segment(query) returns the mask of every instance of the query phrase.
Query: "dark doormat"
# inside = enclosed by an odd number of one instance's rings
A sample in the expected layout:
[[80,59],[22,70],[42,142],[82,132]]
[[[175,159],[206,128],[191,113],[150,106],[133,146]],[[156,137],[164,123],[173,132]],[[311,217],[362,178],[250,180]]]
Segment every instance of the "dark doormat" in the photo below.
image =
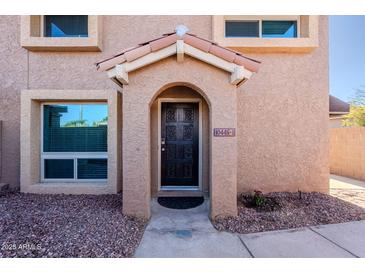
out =
[[200,205],[204,202],[204,197],[159,197],[157,201],[162,206],[173,209],[188,209],[196,207]]

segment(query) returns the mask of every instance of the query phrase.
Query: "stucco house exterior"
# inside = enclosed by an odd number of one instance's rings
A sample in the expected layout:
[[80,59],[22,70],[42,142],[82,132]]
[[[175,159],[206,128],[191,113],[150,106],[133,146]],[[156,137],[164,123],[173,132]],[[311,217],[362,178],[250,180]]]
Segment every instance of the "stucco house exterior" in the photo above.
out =
[[39,193],[100,194],[123,192],[123,213],[150,218],[150,200],[159,196],[191,196],[204,195],[210,199],[211,217],[237,214],[237,194],[244,191],[328,191],[328,21],[326,16],[88,16],[35,16],[0,16],[0,117],[2,121],[1,142],[1,183],[20,188],[22,192]]
[[343,123],[344,116],[350,112],[350,104],[347,103],[336,97],[332,95],[329,95],[329,120],[330,128],[338,128],[343,127],[342,121]]

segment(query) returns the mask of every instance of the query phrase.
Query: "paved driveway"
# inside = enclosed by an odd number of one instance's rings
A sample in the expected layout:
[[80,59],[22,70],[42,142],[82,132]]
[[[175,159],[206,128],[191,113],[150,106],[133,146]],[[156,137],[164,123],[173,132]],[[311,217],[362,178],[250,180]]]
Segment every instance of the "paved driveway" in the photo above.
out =
[[152,218],[145,232],[140,245],[135,253],[135,257],[157,257],[162,258],[173,257],[177,258],[184,257],[240,257],[244,258],[257,257],[360,257],[365,257],[365,221],[310,227],[300,229],[286,230],[249,234],[234,234],[215,230],[208,218],[208,202],[197,208],[189,210],[175,210],[163,208],[154,200],[152,207]]

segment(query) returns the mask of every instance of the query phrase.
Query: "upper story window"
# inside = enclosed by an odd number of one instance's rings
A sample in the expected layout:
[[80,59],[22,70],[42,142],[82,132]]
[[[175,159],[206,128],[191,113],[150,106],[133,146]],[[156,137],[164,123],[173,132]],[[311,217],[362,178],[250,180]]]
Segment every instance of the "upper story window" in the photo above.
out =
[[225,37],[239,37],[244,38],[253,37],[260,38],[258,37],[267,38],[294,38],[298,37],[297,30],[297,21],[275,20],[225,20]]
[[21,46],[29,50],[38,51],[93,51],[101,51],[102,47],[102,20],[103,16],[89,15],[28,15],[26,16],[21,16]]
[[212,40],[223,46],[247,53],[307,53],[319,47],[319,38],[320,16],[310,15],[214,15],[212,22]]
[[88,15],[45,15],[44,18],[44,37],[88,37]]

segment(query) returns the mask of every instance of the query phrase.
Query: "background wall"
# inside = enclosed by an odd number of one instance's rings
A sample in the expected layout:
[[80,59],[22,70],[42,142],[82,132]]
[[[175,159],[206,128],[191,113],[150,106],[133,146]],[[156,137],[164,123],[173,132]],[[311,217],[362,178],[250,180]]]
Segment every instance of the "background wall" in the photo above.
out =
[[343,176],[350,177],[361,180],[365,180],[365,127],[355,127],[353,128],[334,128],[330,129],[330,171],[331,173]]

